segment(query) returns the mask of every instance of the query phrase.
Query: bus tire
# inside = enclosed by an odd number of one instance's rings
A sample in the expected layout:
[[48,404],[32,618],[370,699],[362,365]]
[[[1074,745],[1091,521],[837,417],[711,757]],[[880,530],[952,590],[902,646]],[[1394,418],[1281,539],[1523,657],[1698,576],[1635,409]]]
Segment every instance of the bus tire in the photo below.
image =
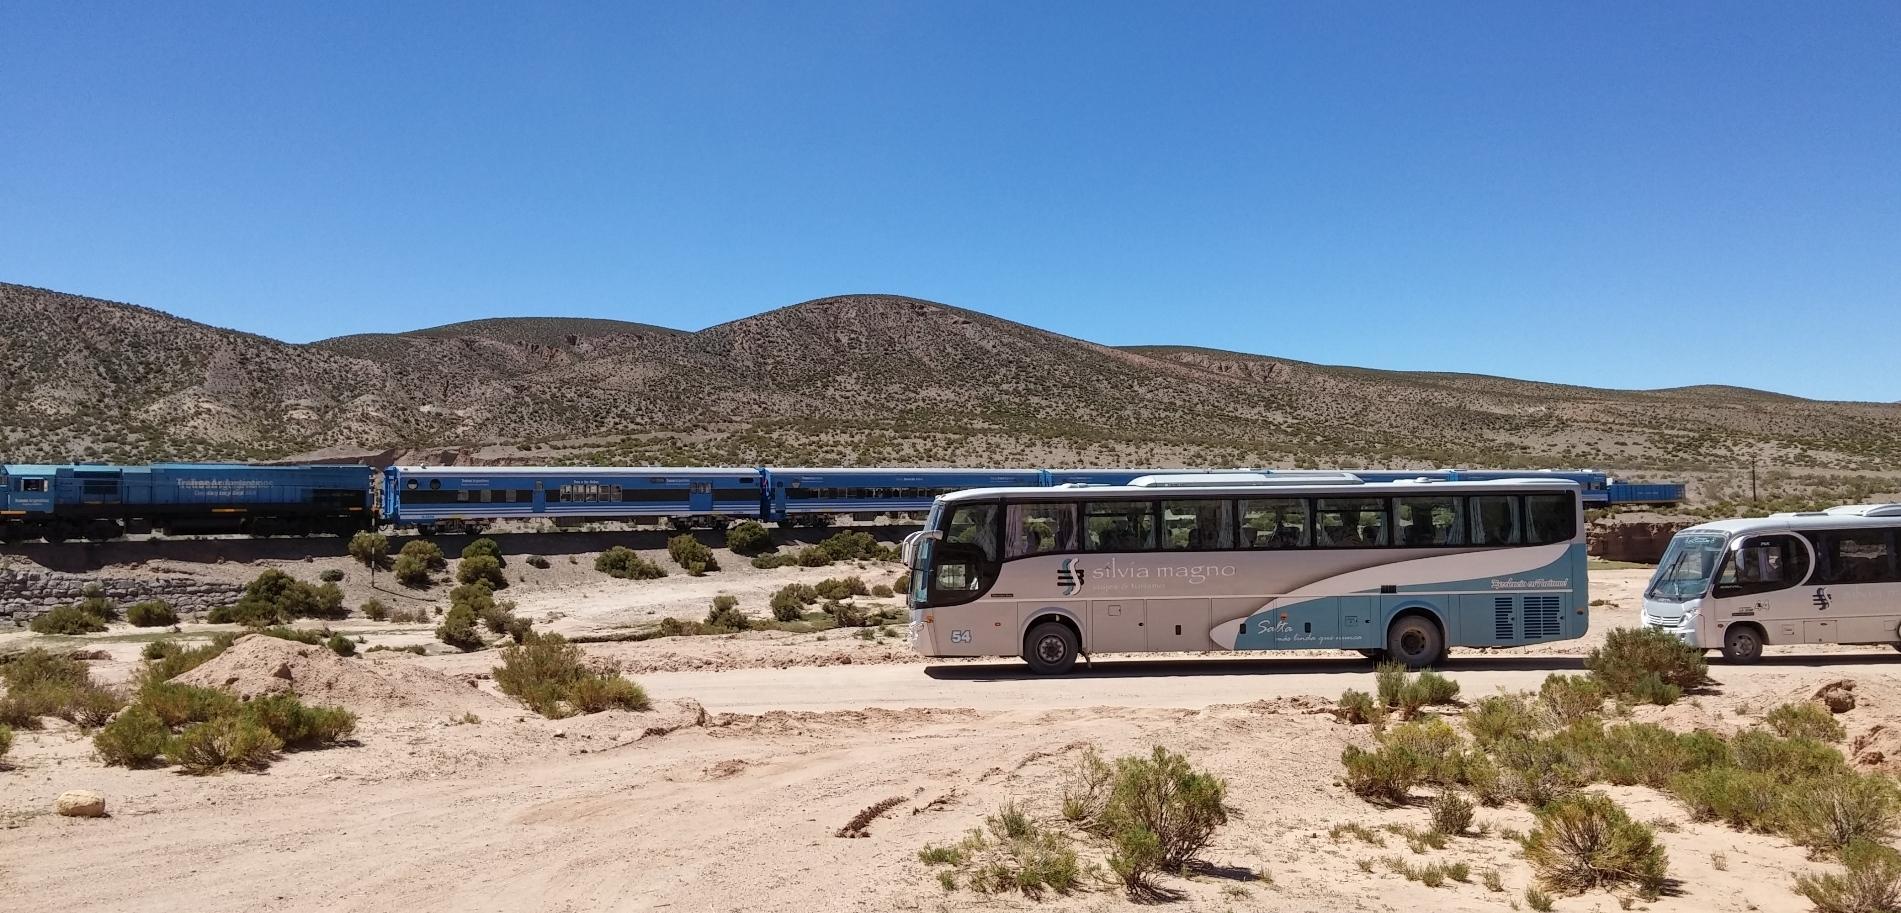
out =
[[1079,639],[1075,631],[1065,624],[1053,621],[1046,621],[1032,627],[1026,636],[1022,657],[1030,667],[1031,671],[1040,675],[1058,675],[1068,673],[1075,663],[1080,651]]
[[1722,652],[1727,661],[1739,664],[1753,664],[1761,658],[1763,645],[1761,633],[1751,625],[1743,624],[1732,624],[1725,634]]
[[1445,653],[1445,639],[1439,626],[1431,617],[1416,614],[1399,617],[1391,625],[1388,632],[1386,658],[1402,664],[1412,671],[1428,668],[1441,660]]

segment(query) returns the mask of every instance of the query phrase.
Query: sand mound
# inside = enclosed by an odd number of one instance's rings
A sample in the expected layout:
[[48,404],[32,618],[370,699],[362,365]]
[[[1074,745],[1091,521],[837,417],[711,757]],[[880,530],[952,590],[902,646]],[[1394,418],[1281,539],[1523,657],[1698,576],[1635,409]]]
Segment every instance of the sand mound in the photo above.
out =
[[372,657],[342,658],[327,648],[260,635],[244,636],[222,655],[176,678],[180,683],[227,689],[246,699],[259,695],[290,693],[316,704],[343,707],[366,717],[504,712],[518,708],[456,679],[391,658]]

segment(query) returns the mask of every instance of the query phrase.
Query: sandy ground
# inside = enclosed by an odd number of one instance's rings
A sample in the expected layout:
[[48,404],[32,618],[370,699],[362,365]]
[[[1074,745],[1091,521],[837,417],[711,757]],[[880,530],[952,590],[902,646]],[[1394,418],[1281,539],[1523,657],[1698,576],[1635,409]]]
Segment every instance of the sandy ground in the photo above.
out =
[[[1118,755],[1165,743],[1225,777],[1239,814],[1206,855],[1209,867],[1164,881],[1178,910],[1512,910],[1531,875],[1503,828],[1529,829],[1523,808],[1479,810],[1489,832],[1416,856],[1396,837],[1380,848],[1327,836],[1339,822],[1424,824],[1424,808],[1375,809],[1336,785],[1340,749],[1368,741],[1367,729],[1340,723],[1324,709],[1343,688],[1372,689],[1370,665],[1337,652],[1249,657],[1105,657],[1063,679],[1029,677],[1015,661],[924,661],[892,643],[826,634],[766,633],[589,645],[590,653],[628,667],[656,698],[656,710],[544,721],[497,694],[487,675],[494,655],[302,657],[294,678],[364,716],[353,745],[287,755],[264,774],[190,777],[167,770],[108,769],[92,759],[85,735],[61,724],[19,736],[0,790],[0,909],[115,911],[493,910],[848,911],[997,909],[1122,910],[1133,904],[1109,886],[1040,900],[944,892],[915,854],[924,843],[952,841],[1012,798],[1054,825],[1060,777],[1085,743]],[[1788,885],[1794,873],[1818,867],[1785,840],[1690,822],[1676,803],[1642,788],[1609,789],[1640,818],[1662,822],[1676,892],[1638,907],[1660,911],[1806,911]],[[1780,648],[1758,667],[1714,666],[1715,686],[1674,707],[1638,711],[1676,726],[1734,728],[1835,678],[1855,679],[1863,704],[1842,717],[1854,736],[1901,723],[1901,652]],[[835,575],[837,571],[745,571],[646,583],[578,579],[519,600],[577,630],[603,630],[664,613],[699,616],[713,591],[767,592],[785,579]],[[1633,621],[1643,570],[1594,572],[1593,637],[1514,651],[1457,651],[1445,670],[1471,698],[1499,688],[1534,688],[1549,672],[1574,670],[1605,629]],[[1355,862],[1396,854],[1416,863],[1466,861],[1473,883],[1430,888]],[[112,656],[90,664],[105,681],[129,676],[141,639],[120,628],[88,639]],[[54,795],[78,787],[107,794],[112,817],[87,821],[50,815]],[[857,840],[832,836],[858,810],[891,796],[903,800]],[[426,628],[349,621],[376,642],[428,637]],[[216,673],[241,687],[271,680],[265,658]],[[1599,893],[1558,900],[1560,910],[1619,910],[1617,897]],[[1477,873],[1498,870],[1507,890],[1488,892]],[[0,650],[33,641],[10,633]]]

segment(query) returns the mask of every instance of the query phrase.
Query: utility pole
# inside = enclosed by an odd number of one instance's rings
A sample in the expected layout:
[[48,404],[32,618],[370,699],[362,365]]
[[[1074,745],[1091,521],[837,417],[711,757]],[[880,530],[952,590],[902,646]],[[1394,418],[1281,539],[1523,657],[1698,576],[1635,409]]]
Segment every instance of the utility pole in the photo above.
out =
[[1759,503],[1757,484],[1757,462],[1753,457],[1750,468],[1751,499],[1752,504]]

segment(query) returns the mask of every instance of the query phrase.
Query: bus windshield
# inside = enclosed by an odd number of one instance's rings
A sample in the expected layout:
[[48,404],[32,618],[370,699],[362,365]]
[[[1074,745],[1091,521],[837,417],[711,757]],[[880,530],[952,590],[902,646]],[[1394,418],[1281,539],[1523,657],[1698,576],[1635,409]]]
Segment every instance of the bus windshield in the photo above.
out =
[[1723,534],[1703,533],[1677,536],[1673,538],[1660,562],[1647,594],[1649,598],[1668,601],[1681,601],[1703,596],[1722,556],[1727,537]]

